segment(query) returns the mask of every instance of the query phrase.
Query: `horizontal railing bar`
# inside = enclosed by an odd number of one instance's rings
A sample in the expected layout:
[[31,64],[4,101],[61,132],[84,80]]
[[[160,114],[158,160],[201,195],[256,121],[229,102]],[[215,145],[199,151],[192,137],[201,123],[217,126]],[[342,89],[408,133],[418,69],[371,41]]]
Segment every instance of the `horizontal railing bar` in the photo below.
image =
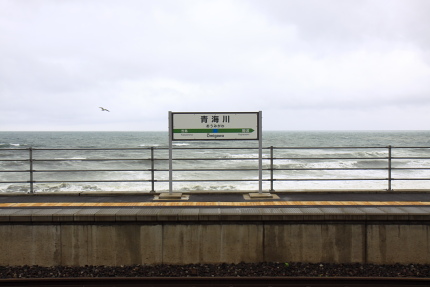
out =
[[329,179],[320,178],[298,179],[294,178],[292,179],[272,179],[275,181],[385,181],[388,179],[386,178],[335,178],[327,178]]
[[[258,150],[258,147],[173,147],[173,150],[215,150]],[[169,149],[168,147],[166,148],[162,147],[164,148],[157,148],[163,150],[165,149],[167,150]],[[268,147],[264,148],[262,149],[271,149]]]
[[[325,146],[323,147],[273,147],[273,149],[346,149],[344,150],[353,149],[387,149],[387,146],[365,146],[367,147],[361,146],[341,146],[329,147]],[[265,149],[269,148],[270,150],[270,147],[265,147]]]
[[[385,160],[389,158],[387,157],[380,157],[376,158],[372,157],[332,157],[333,158],[327,157],[311,157],[307,158],[299,157],[291,157],[287,158],[273,158],[273,160],[315,160],[313,159],[322,160],[326,159],[331,160],[346,159],[367,160]],[[174,158],[171,160],[216,160],[220,161],[233,160],[257,160],[260,158],[257,157],[253,158]],[[154,160],[167,160],[169,159],[161,158],[154,158]],[[271,158],[267,157],[263,157],[262,160],[272,160]]]
[[89,182],[96,183],[100,183],[119,182],[150,182],[153,180],[149,179],[147,180],[143,179],[141,180],[65,180],[59,181],[61,180],[55,181],[46,181],[42,180],[38,181],[33,181],[33,183],[75,183],[85,183]]
[[[279,149],[385,149],[388,147],[342,147],[338,146],[336,147],[273,147],[274,150]],[[189,150],[196,149],[205,149],[224,150],[237,150],[248,149],[246,150],[258,149],[258,147],[173,147],[173,149]],[[262,147],[262,149],[269,149],[273,148],[269,146],[269,147],[265,146],[267,147]],[[167,148],[161,147],[163,148],[156,148],[159,149],[169,149]]]
[[33,159],[33,162],[49,162],[68,161],[149,161],[152,159],[150,158],[146,158],[142,159],[136,158],[107,158],[105,159]]
[[35,151],[67,151],[83,151],[87,150],[92,151],[114,150],[151,150],[151,147],[135,147],[133,148],[32,148],[34,152]]
[[[119,182],[152,182],[152,180],[111,180],[95,181],[87,180],[89,181],[82,180],[84,181],[34,181],[34,183],[87,183],[96,183],[101,182],[99,183]],[[259,180],[257,179],[250,179],[248,180],[173,180],[173,182],[242,182],[255,182]],[[166,183],[170,181],[166,179],[167,180],[155,180],[156,183]],[[270,179],[265,179],[262,181],[270,181]],[[27,182],[21,182],[24,183],[29,183]]]
[[[169,171],[169,169],[120,169],[97,169],[79,170],[72,169],[68,170],[33,170],[33,172],[126,172],[159,171]],[[305,171],[309,171],[313,170],[318,171],[329,170],[327,171],[334,170],[358,170],[356,171],[363,170],[386,170],[389,168],[272,168],[274,169],[268,168],[264,168],[261,170],[268,171],[285,171],[290,170]],[[171,171],[189,171],[193,172],[206,171],[258,171],[258,168],[248,169],[174,169]],[[430,169],[430,168],[396,168],[399,169],[406,169],[410,170],[421,169]],[[25,171],[0,171],[1,172],[30,172],[27,170]]]
[[[273,160],[318,160],[337,160],[341,159],[362,160],[385,160],[389,158],[387,157],[281,157],[283,158],[278,157],[277,158],[273,158]],[[266,158],[264,159],[268,159],[270,158]]]
[[94,169],[95,170],[33,170],[33,172],[40,172],[38,173],[45,172],[49,173],[52,172],[143,172],[154,171],[151,169],[131,170],[120,170],[106,169],[102,169],[98,170]]
[[430,180],[430,178],[390,178],[393,180],[418,180],[416,181],[421,180]]
[[[101,172],[99,171],[106,172],[113,172],[134,171],[138,172],[145,171],[169,171],[169,169],[154,169],[134,170],[115,170],[110,169],[106,170],[33,170],[33,172],[95,172]],[[260,169],[197,169],[199,170],[193,169],[174,169],[171,171],[195,171],[193,172],[200,171],[257,171]],[[269,169],[262,169],[265,170],[271,170]]]
[[[263,159],[267,160],[271,159],[275,160],[298,159],[359,159],[366,160],[370,159],[379,160],[384,160],[389,158],[387,157],[272,157],[274,158],[267,157],[263,157]],[[86,158],[52,159],[40,159],[34,158],[33,161],[88,161],[92,160],[96,161],[111,160],[151,160],[151,158]],[[237,160],[254,159],[258,159],[258,157],[252,158],[247,157],[243,158],[173,158],[173,160]],[[430,157],[391,157],[391,159],[430,159]],[[29,159],[0,159],[0,161],[29,161]],[[168,158],[153,158],[153,160],[168,160]]]
[[[101,161],[151,161],[150,157],[141,159],[137,158],[130,159],[124,158],[118,158],[112,159],[108,158],[106,159],[33,159],[32,162],[58,162],[62,161],[67,162],[67,161],[72,162],[96,161],[100,162]],[[333,158],[323,157],[306,158],[298,157],[296,158],[273,158],[274,162],[276,160],[337,160],[341,159],[348,160],[385,160],[389,158],[366,158],[344,157]],[[189,161],[201,161],[205,160],[216,161],[226,161],[249,160],[260,160],[257,158],[175,158],[172,160]],[[412,157],[408,158],[404,157],[400,158],[392,157],[393,160],[399,159],[403,160],[414,159],[426,159],[430,160],[430,157]],[[29,160],[0,160],[6,162],[29,162]],[[165,161],[169,159],[165,158],[155,158],[151,160],[158,161]],[[262,160],[271,160],[273,159],[263,157]]]
[[[272,179],[275,181],[378,181],[387,180],[387,178],[344,178],[340,179],[336,178],[292,178],[290,179]],[[150,182],[153,180],[147,180],[144,179],[140,180],[83,180],[77,181],[73,180],[61,181],[32,181],[35,183],[80,183],[91,182],[95,183],[100,182],[100,183],[105,182]],[[175,182],[254,182],[259,180],[257,179],[201,179],[197,180],[172,180]],[[392,180],[430,180],[430,178],[392,178]],[[1,183],[30,183],[27,181],[17,181],[15,182],[0,182]],[[169,180],[155,180],[155,182],[169,182]],[[263,179],[263,181],[271,181],[271,179]]]
[[[385,181],[388,179],[375,178],[372,178],[368,179],[273,179],[273,181]],[[250,179],[248,180],[171,180],[174,182],[238,182],[242,181],[251,182],[257,182],[260,180],[254,179]],[[154,182],[161,183],[166,183],[170,181],[168,180],[158,180]],[[270,182],[272,180],[270,179],[262,179],[262,181],[266,182]]]
[[[153,180],[145,180],[140,180],[89,180],[85,180],[77,181],[73,180],[61,181],[32,181],[35,183],[84,183],[100,183],[121,182],[150,182]],[[207,179],[209,180],[172,180],[175,182],[248,182],[259,181],[257,180],[252,179],[242,180],[230,180],[226,179],[226,180],[222,179],[220,180],[213,180]],[[169,182],[169,180],[155,180],[155,182]],[[264,181],[268,181],[271,179],[264,179]],[[21,182],[24,183],[29,183],[27,182]]]
[[[132,148],[32,148],[33,151],[82,151],[92,151],[115,150],[148,150],[148,151],[152,149],[157,150],[168,150],[168,147],[136,147]],[[374,147],[345,146],[345,147],[338,146],[336,147],[273,147],[273,149],[277,150],[284,149],[289,149],[293,150],[300,149],[306,150],[307,149],[362,149],[386,149],[387,147],[376,146]],[[173,147],[173,150],[201,150],[205,149],[216,150],[257,150],[259,147]],[[0,149],[0,150],[17,151],[25,151],[30,149],[28,148],[19,148],[17,149]],[[392,147],[395,148],[430,148],[428,147]],[[272,148],[272,147],[263,147],[263,149],[267,150]]]
[[[168,147],[157,147],[142,147],[120,148],[35,148],[31,148],[34,151],[42,151],[51,150],[55,151],[72,150],[78,150],[76,151],[85,150],[92,150],[96,151],[105,150],[149,150],[153,149],[158,150],[168,150]],[[379,149],[385,149],[389,146],[335,146],[330,147],[326,146],[318,147],[297,147],[293,146],[289,147],[266,147],[268,146],[262,148],[265,149],[322,149]],[[240,149],[238,150],[251,149],[258,149],[258,147],[175,147],[174,145],[173,149],[204,149],[223,150]],[[393,149],[430,149],[430,147],[416,146],[390,146]],[[0,150],[11,151],[26,151],[30,149],[30,148],[2,148]]]
[[[191,169],[172,169],[172,171],[178,171],[185,172],[183,171],[190,172],[194,172],[205,171],[203,172],[210,171],[256,171],[260,170],[256,168],[254,169],[197,169],[199,170]],[[158,169],[155,171],[170,171],[167,169]],[[265,170],[270,170],[268,169],[262,169]]]
[[[340,159],[363,160],[385,160],[389,157],[277,157],[272,159],[268,157],[263,157],[262,160],[336,160]],[[163,160],[170,160],[167,158],[153,158],[155,159],[147,158],[118,158],[90,159],[86,158],[78,159],[37,159],[33,159],[34,162],[63,161],[141,161],[156,160],[154,161]],[[260,158],[256,157],[254,158],[173,158],[173,160],[257,160]],[[393,160],[399,159],[403,160],[414,159],[430,159],[430,157],[392,157]],[[28,162],[30,159],[1,159],[0,162]]]
[[[174,182],[257,182],[260,180],[256,179],[238,180],[224,180],[220,179],[222,180],[171,180]],[[308,180],[308,179],[274,179],[274,181],[299,181]],[[311,181],[320,181],[318,180],[327,181],[339,181],[343,179],[309,179],[310,182]],[[357,179],[362,181],[371,180],[388,180],[386,179]],[[170,181],[168,180],[157,180],[156,182],[161,183],[165,183]],[[267,182],[273,181],[270,179],[262,179],[262,181]],[[355,179],[349,179],[352,180],[357,180]]]
[[426,147],[412,146],[391,146],[392,149],[409,149],[407,148],[414,149],[430,149],[430,147]]
[[[56,151],[93,151],[114,150],[146,150],[150,151],[151,149],[158,150],[167,150],[170,148],[166,147],[142,147],[140,148],[33,148],[33,151],[51,151],[49,150]],[[192,147],[188,148],[184,147],[173,147],[174,150],[199,150],[203,149],[224,150],[245,150],[258,149],[258,147]],[[15,149],[18,150],[28,150],[28,148],[26,149]],[[269,147],[268,147],[264,149],[269,149]],[[8,150],[6,149],[1,149],[4,150]]]
[[[272,168],[274,169],[268,168],[264,168],[261,170],[268,171],[278,171],[295,170],[300,171],[319,170],[386,170],[389,168]],[[174,169],[171,171],[192,171],[196,172],[201,171],[255,171],[260,170],[256,168],[254,169]],[[170,171],[167,169],[158,169],[155,171]]]
[[[389,157],[277,157],[272,159],[267,157],[263,157],[262,160],[337,160],[341,159],[354,160],[385,160]],[[147,158],[118,158],[90,159],[86,158],[78,159],[37,159],[37,158],[32,160],[35,162],[39,162],[76,161],[147,161],[152,160],[156,161],[169,160],[168,158],[153,158],[155,159]],[[257,157],[253,158],[173,158],[173,160],[218,160],[222,161],[229,160],[257,160],[260,158]],[[398,159],[402,160],[415,159],[430,159],[430,157],[393,157],[390,159],[394,160]],[[30,159],[2,159],[0,162],[28,162]]]
[[403,159],[401,160],[406,159],[430,159],[430,157],[392,157],[390,158],[394,160],[399,159]]
[[430,170],[430,167],[415,167],[405,168],[395,167],[390,168],[393,170]]
[[[257,179],[237,179],[239,180],[231,179],[211,179],[193,180],[188,180],[184,179],[186,180],[173,180],[173,182],[254,182],[259,180]],[[264,179],[264,181],[270,181],[270,179]],[[167,182],[168,182],[168,180],[164,181]],[[159,182],[161,182],[160,180]]]
[[309,171],[310,170],[388,170],[388,168],[274,168],[272,169],[264,169],[267,170],[281,171],[294,170],[301,171],[301,170],[305,171],[305,170]]
[[[229,161],[246,160],[259,160],[258,156],[254,158],[174,158],[171,160],[188,161],[196,161],[201,160],[218,161]],[[265,160],[269,160],[269,158],[262,158]]]

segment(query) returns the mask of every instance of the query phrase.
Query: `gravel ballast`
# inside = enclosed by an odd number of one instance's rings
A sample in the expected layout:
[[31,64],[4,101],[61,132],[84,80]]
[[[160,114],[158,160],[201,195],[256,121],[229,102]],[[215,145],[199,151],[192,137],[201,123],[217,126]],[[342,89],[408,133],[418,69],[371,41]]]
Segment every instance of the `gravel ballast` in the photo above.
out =
[[301,263],[300,263],[266,263],[217,264],[159,265],[104,266],[85,266],[81,267],[71,266],[55,266],[51,267],[31,266],[0,266],[0,278],[4,279],[9,278],[54,278],[77,277],[194,277],[257,277],[266,276],[275,277],[280,276],[303,277],[422,277],[430,277],[430,265],[416,264],[401,265],[403,264],[386,265],[360,264]]

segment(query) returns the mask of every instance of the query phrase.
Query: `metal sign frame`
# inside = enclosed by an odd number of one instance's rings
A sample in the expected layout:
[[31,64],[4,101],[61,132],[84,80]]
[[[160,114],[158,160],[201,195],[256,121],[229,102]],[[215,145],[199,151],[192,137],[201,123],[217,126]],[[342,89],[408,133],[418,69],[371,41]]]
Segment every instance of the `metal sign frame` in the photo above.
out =
[[259,116],[259,112],[197,112],[193,113],[177,112],[171,112],[169,120],[171,128],[169,131],[172,141],[192,141],[235,140],[259,140],[261,134],[259,128],[261,120]]
[[[259,144],[259,193],[262,193],[262,111],[256,112],[196,112],[192,113],[176,112],[169,111],[168,115],[169,131],[169,193],[173,194],[173,141],[200,141],[239,140],[258,140]],[[201,125],[191,126],[177,126],[174,120],[175,115],[178,115],[188,117],[191,115],[194,117],[199,117],[208,116],[212,117],[221,116],[223,117],[224,124],[219,124],[222,126],[212,127],[209,124],[204,122],[200,122]],[[226,122],[229,121],[231,116],[235,115],[240,117],[245,115],[256,116],[255,131],[253,126],[235,126],[235,122],[232,126],[231,124]],[[174,133],[189,134],[192,136],[185,136],[185,138],[175,138]],[[228,133],[231,135],[226,137],[216,136],[223,133]],[[202,134],[206,134],[206,138],[200,135],[196,137],[193,136],[194,133]],[[254,136],[247,136],[254,132],[258,133]],[[239,124],[243,124],[245,123],[239,120]],[[249,129],[254,129],[251,133]],[[237,138],[233,135],[237,133]],[[254,123],[248,123],[251,125]]]

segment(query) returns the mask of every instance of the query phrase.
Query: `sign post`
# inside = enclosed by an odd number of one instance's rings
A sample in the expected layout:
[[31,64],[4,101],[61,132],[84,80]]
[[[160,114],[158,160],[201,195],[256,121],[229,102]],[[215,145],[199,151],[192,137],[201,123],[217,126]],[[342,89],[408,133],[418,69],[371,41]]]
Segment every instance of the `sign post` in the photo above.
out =
[[[259,139],[259,193],[261,196],[262,192],[262,164],[262,136],[260,136]],[[260,110],[259,115],[259,123],[260,123],[258,127],[259,129],[259,134],[262,135],[262,124],[261,126],[262,120],[262,113]]]
[[193,113],[179,112],[169,112],[169,113],[169,195],[173,192],[172,160],[173,156],[172,147],[172,141],[204,141],[208,140],[212,141],[227,140],[259,140],[259,193],[262,194],[262,112],[206,112],[197,112]]

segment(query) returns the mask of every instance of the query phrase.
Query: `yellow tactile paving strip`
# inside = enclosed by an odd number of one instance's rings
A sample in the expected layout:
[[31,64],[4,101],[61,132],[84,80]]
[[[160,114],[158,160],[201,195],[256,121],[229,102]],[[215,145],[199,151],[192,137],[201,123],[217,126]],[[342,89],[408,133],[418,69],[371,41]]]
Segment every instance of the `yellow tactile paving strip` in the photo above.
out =
[[193,202],[180,201],[176,202],[105,202],[101,203],[87,202],[61,202],[39,203],[0,203],[0,208],[8,208],[13,207],[17,208],[30,207],[224,207],[228,206],[235,207],[245,207],[268,206],[350,206],[430,206],[430,202],[412,201],[269,201],[247,202]]

